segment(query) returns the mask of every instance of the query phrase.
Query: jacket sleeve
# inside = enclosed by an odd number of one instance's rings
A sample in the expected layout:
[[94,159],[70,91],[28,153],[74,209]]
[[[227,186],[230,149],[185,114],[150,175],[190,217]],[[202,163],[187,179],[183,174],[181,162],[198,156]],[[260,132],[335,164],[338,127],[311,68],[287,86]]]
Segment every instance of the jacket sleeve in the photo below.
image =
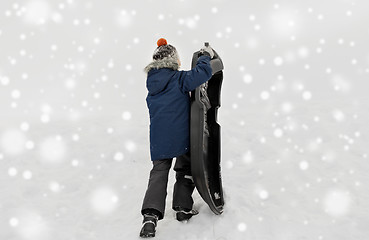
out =
[[210,63],[210,59],[211,60],[209,56],[203,55],[204,56],[200,56],[197,62],[196,67],[189,71],[183,71],[180,77],[179,82],[181,88],[183,92],[188,92],[193,90],[210,79],[212,75],[212,71]]

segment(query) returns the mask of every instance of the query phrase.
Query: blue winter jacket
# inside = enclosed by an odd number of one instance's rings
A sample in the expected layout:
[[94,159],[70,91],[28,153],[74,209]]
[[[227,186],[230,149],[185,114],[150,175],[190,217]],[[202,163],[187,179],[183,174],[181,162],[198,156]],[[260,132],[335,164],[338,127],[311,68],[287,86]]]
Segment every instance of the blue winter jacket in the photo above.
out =
[[190,141],[190,99],[189,92],[193,90],[210,79],[212,75],[212,70],[210,64],[210,57],[205,55],[199,58],[196,67],[189,71],[178,71],[178,63],[167,59],[155,61],[147,66],[145,70],[148,72],[147,83],[148,94],[146,99],[150,117],[150,146],[151,160],[157,160],[177,157],[186,153],[189,151]]

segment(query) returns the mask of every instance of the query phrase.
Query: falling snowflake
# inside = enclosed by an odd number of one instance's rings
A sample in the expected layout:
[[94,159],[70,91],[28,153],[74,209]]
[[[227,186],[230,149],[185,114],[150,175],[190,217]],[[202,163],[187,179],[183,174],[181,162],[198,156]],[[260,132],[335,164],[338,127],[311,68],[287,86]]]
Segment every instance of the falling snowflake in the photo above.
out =
[[4,152],[11,155],[17,155],[21,154],[25,150],[27,139],[25,135],[22,131],[15,129],[7,129],[0,137],[0,145]]
[[40,150],[41,161],[45,163],[53,164],[57,164],[62,162],[64,159],[66,155],[67,151],[67,147],[65,141],[57,137],[49,137],[45,139],[40,143]]
[[117,195],[113,189],[109,187],[100,187],[102,188],[95,189],[92,193],[90,197],[90,200],[91,206],[94,211],[99,214],[103,214],[104,215],[112,213],[117,207],[118,199]]
[[324,209],[326,213],[335,217],[341,217],[345,215],[349,212],[351,206],[352,200],[350,193],[342,190],[330,190],[330,191],[326,193],[324,200]]

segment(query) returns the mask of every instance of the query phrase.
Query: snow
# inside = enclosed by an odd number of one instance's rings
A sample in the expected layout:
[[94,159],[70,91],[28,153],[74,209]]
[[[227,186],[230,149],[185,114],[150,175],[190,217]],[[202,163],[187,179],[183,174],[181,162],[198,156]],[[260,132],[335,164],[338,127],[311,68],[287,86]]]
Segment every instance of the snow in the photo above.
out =
[[94,190],[90,198],[92,209],[99,214],[103,214],[103,215],[111,213],[117,208],[118,198],[114,190],[109,188],[110,187],[101,187],[95,190]]
[[114,160],[118,161],[122,161],[124,158],[124,154],[120,152],[118,152],[114,154]]
[[10,155],[17,155],[21,154],[24,150],[25,149],[26,137],[23,132],[17,129],[10,129],[11,128],[8,129],[2,133],[1,138],[1,146],[4,152]]
[[251,84],[253,80],[253,79],[252,75],[248,74],[245,74],[243,78],[244,82],[247,84]]
[[32,177],[32,172],[28,170],[25,170],[23,173],[23,178],[26,180],[30,180]]
[[60,163],[65,157],[67,149],[65,142],[59,137],[47,137],[47,138],[41,141],[39,149],[40,153],[41,161],[46,162],[44,163],[56,164]]
[[9,176],[13,177],[17,175],[17,169],[13,167],[9,168],[8,172]]
[[350,194],[349,192],[345,192],[341,190],[331,190],[331,191],[327,193],[324,199],[324,205],[325,211],[329,214],[333,216],[342,216],[346,215],[349,211],[349,210],[351,203],[351,199]]
[[175,173],[170,173],[165,218],[158,224],[157,239],[197,239],[328,240],[345,239],[366,240],[369,235],[368,148],[369,136],[369,100],[368,93],[369,59],[368,2],[355,0],[298,2],[290,0],[272,1],[179,0],[171,1],[131,1],[63,0],[56,2],[43,0],[1,1],[0,31],[0,239],[14,240],[83,239],[137,239],[142,220],[140,210],[151,167],[148,138],[149,118],[145,100],[146,92],[144,68],[149,62],[158,38],[164,37],[179,50],[183,69],[190,69],[192,54],[203,46],[203,42],[208,41],[222,58],[225,65],[221,107],[218,116],[222,129],[222,174],[226,205],[221,216],[214,215],[195,190],[195,207],[201,213],[186,224],[177,222],[170,207]]

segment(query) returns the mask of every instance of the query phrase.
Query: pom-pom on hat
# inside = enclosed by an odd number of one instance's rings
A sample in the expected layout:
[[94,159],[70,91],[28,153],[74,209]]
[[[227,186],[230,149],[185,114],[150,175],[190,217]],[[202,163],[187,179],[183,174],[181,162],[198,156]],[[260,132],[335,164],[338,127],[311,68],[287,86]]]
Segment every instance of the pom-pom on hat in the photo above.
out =
[[165,58],[172,58],[175,60],[179,59],[178,58],[178,55],[175,47],[174,47],[166,42],[168,41],[164,38],[160,38],[157,42],[157,46],[158,46],[154,52],[153,57],[154,60],[161,60]]
[[163,38],[160,38],[157,42],[157,46],[159,47],[163,45],[167,45],[167,40]]

